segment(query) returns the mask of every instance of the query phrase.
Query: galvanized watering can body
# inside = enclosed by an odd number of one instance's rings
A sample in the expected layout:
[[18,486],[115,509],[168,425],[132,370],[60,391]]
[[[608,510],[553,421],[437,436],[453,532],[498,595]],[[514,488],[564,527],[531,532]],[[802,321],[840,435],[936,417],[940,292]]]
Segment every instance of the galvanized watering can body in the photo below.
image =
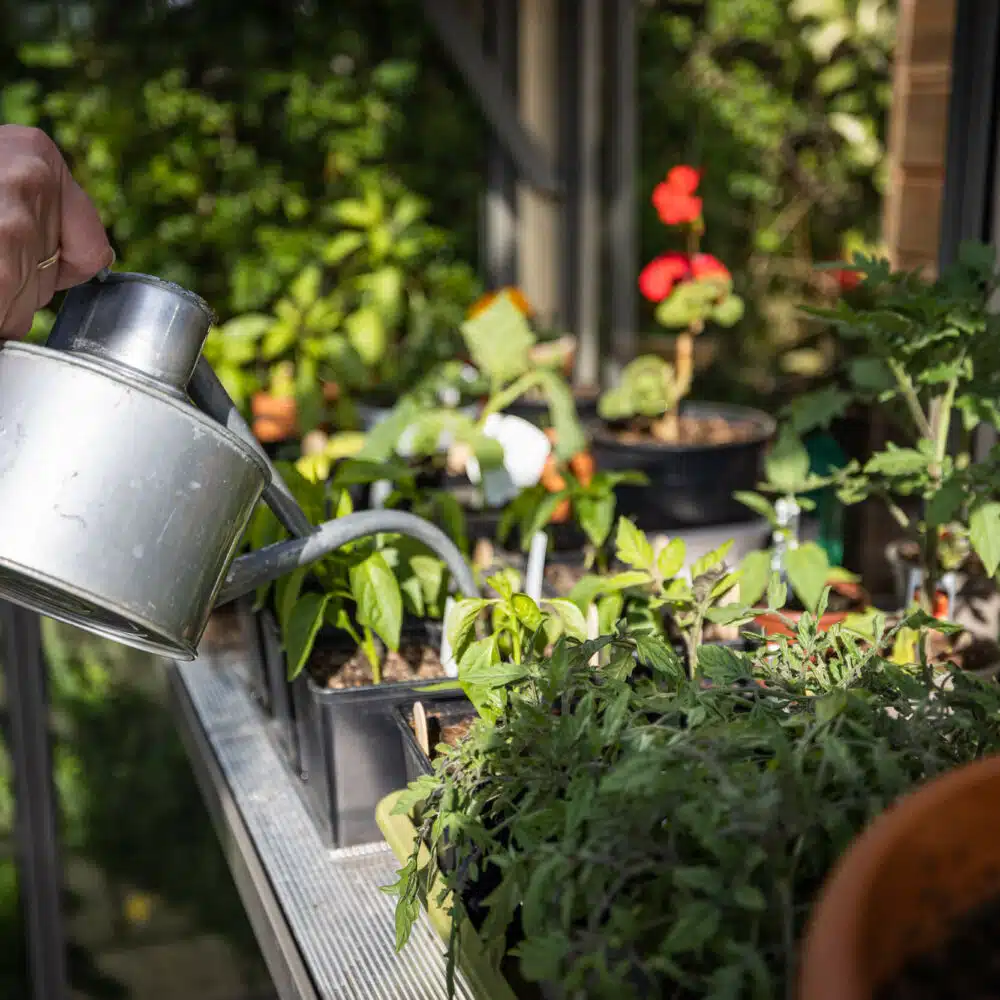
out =
[[[215,601],[237,597],[360,536],[384,530],[417,536],[445,559],[460,590],[472,593],[475,584],[458,551],[440,531],[420,519],[397,512],[362,512],[314,529],[306,519],[206,363],[198,358],[213,317],[206,304],[186,290],[148,276],[113,274],[70,291],[45,347],[9,343],[0,348],[0,597],[124,643],[178,659],[193,659]],[[232,562],[252,512],[262,495],[296,539]]]

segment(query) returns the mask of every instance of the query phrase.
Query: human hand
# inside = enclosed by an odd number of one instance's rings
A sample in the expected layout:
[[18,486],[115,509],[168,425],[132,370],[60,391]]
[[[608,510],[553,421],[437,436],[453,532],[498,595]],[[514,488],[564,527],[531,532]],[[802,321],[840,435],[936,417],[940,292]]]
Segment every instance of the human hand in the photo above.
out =
[[55,143],[40,130],[14,125],[0,125],[0,338],[21,338],[30,330],[34,313],[45,306],[57,291],[79,284],[113,263],[114,254],[95,206],[73,178]]

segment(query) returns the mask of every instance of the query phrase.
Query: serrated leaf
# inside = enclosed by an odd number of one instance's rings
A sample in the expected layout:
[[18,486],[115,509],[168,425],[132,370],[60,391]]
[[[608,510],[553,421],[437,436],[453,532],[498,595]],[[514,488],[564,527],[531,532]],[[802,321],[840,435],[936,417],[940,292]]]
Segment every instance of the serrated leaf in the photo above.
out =
[[696,580],[709,571],[722,566],[733,544],[731,539],[701,557],[693,563],[690,570],[692,581]]
[[890,444],[885,451],[876,454],[865,464],[864,471],[868,474],[881,474],[889,476],[905,476],[912,475],[926,471],[928,467],[928,458],[918,450],[910,448],[900,448]]
[[364,307],[347,316],[345,326],[350,344],[358,354],[364,363],[370,366],[377,364],[384,354],[387,337],[382,318],[375,307]]
[[517,377],[529,369],[529,351],[536,339],[527,320],[507,294],[503,293],[497,296],[483,312],[462,324],[461,331],[472,358],[477,367],[495,383],[504,383]]
[[663,580],[673,579],[683,567],[686,556],[686,546],[682,538],[673,538],[668,543],[659,553],[656,558],[656,568]]
[[750,676],[749,665],[744,655],[726,646],[708,643],[698,647],[698,667],[703,675],[721,685],[728,685],[741,678]]
[[654,561],[654,552],[653,547],[644,533],[625,517],[619,517],[616,537],[616,556],[622,562],[637,569],[651,569]]
[[1000,564],[1000,503],[990,502],[977,506],[971,513],[969,525],[969,536],[971,544],[982,562],[987,573],[991,577],[995,575]]
[[632,636],[640,662],[654,670],[667,676],[679,679],[685,676],[683,665],[675,650],[658,636],[639,633]]

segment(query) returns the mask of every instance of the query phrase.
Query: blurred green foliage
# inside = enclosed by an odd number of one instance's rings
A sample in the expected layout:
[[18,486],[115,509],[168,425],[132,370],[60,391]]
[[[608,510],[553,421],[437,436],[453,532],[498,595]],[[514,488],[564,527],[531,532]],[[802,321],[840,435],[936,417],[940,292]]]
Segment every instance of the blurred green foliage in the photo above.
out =
[[[102,210],[124,266],[175,279],[206,296],[224,320],[248,312],[269,313],[305,267],[323,264],[323,293],[343,298],[323,333],[347,333],[363,363],[364,385],[406,378],[397,346],[415,321],[437,332],[449,327],[474,288],[467,264],[475,260],[487,129],[414,0],[341,0],[337,4],[152,0],[137,4],[0,1],[0,61],[0,114],[5,120],[39,123],[53,132]],[[642,261],[664,250],[665,234],[647,200],[654,184],[677,162],[704,167],[703,191],[712,245],[733,271],[749,309],[738,329],[718,336],[739,341],[739,349],[718,351],[719,364],[696,391],[731,397],[799,387],[832,360],[830,343],[807,340],[795,306],[824,291],[813,262],[840,257],[844,243],[871,242],[878,234],[896,0],[645,0],[640,19],[640,64]],[[416,238],[387,236],[383,223],[370,224],[350,204],[370,205],[371,190],[381,191],[387,206],[428,206]],[[216,344],[216,362],[242,373],[247,343]],[[268,380],[266,365],[238,387],[245,395]],[[426,303],[444,305],[428,320]]]

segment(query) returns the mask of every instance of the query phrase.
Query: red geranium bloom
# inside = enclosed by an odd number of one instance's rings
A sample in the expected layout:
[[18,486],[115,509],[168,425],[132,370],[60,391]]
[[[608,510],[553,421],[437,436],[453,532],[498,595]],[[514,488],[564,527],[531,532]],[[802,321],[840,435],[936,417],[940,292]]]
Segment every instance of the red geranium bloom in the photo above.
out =
[[668,173],[666,183],[672,188],[681,193],[692,194],[697,190],[702,174],[702,170],[686,165],[680,165],[671,169]]
[[671,252],[655,258],[643,268],[639,276],[638,284],[642,295],[651,302],[657,303],[665,299],[671,292],[676,282],[688,276],[690,272],[690,266],[686,256],[679,253]]
[[856,288],[861,283],[861,276],[858,271],[847,269],[841,269],[834,272],[836,278],[840,288],[843,291],[848,292]]
[[693,256],[691,263],[692,276],[696,279],[718,277],[724,279],[731,279],[730,273],[724,264],[711,254],[699,253]]
[[683,165],[672,168],[669,172],[666,179],[654,188],[652,202],[664,224],[675,225],[695,222],[702,214],[702,199],[694,195],[700,181],[701,172],[693,167]]

